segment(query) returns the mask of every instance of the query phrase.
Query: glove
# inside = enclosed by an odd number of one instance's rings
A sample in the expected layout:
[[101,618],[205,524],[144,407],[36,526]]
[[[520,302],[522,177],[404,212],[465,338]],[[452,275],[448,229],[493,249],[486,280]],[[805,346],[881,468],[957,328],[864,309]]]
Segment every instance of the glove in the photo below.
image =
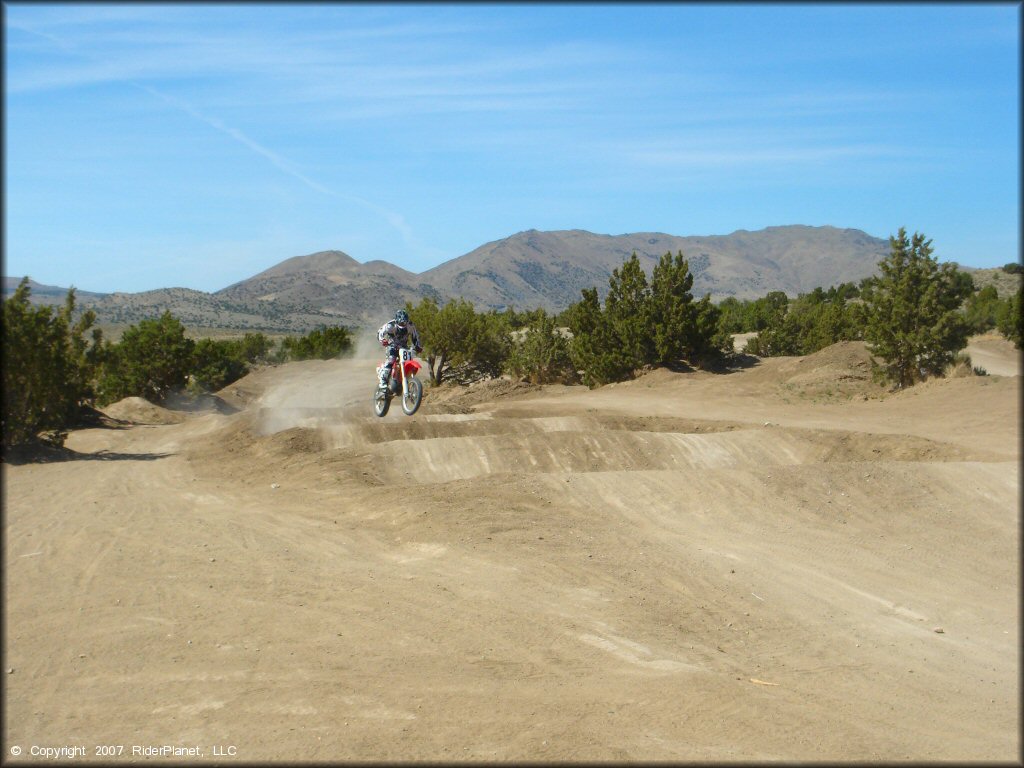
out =
[[423,348],[419,346],[415,346],[414,350],[417,355],[423,352]]
[[380,340],[383,347],[387,347],[389,344],[388,340],[386,339],[382,339]]

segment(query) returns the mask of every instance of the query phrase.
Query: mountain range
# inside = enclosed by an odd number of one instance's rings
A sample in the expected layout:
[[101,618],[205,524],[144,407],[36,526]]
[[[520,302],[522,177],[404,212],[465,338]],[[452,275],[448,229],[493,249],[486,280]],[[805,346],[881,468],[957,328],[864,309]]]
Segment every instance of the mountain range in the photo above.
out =
[[[530,230],[485,244],[468,253],[418,274],[380,260],[361,263],[342,251],[331,250],[290,258],[260,273],[210,294],[180,287],[135,293],[77,292],[79,306],[94,308],[101,324],[124,325],[171,310],[188,328],[246,329],[285,332],[306,331],[323,323],[362,326],[379,323],[402,304],[429,296],[442,303],[450,298],[465,298],[479,310],[509,307],[558,311],[579,300],[583,288],[595,287],[603,299],[611,273],[635,252],[648,276],[662,254],[682,252],[689,262],[695,297],[710,293],[713,302],[726,298],[753,299],[778,290],[791,296],[873,275],[889,249],[888,241],[855,229],[790,225],[752,231],[740,230],[729,235],[679,236],[662,233],[597,234],[581,230],[545,231]],[[33,300],[51,303],[63,300],[64,289],[33,284]],[[4,295],[8,295],[19,280],[4,278]]]

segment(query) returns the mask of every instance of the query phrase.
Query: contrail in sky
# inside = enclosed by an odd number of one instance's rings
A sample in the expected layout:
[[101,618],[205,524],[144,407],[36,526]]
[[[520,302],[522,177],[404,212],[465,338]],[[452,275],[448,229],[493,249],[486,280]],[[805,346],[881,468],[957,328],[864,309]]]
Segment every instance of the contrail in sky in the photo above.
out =
[[129,80],[130,84],[159,98],[176,108],[220,131],[257,154],[265,158],[281,171],[297,179],[315,191],[355,203],[383,217],[401,236],[406,246],[417,251],[420,247],[410,228],[401,214],[382,207],[360,197],[336,192],[303,174],[295,168],[284,158],[253,140],[237,129],[227,125],[218,118],[207,116],[188,103],[152,87]]
[[311,188],[323,194],[336,195],[333,191],[306,176],[296,169],[282,157],[251,139],[241,131],[225,124],[222,120],[205,115],[189,103],[165,93],[155,88],[129,80],[129,84],[159,98],[174,107],[224,133],[257,154],[263,156],[279,169],[299,180]]
[[[124,82],[157,98],[226,135],[268,161],[276,167],[319,193],[339,198],[359,205],[384,218],[401,236],[407,247],[416,250],[420,247],[403,216],[357,196],[339,193],[321,184],[302,173],[283,157],[252,139],[240,130],[226,124],[218,118],[209,116],[187,102],[155,88],[126,77]],[[38,31],[23,24],[6,20],[8,25],[50,41],[66,51],[98,63],[103,63],[101,59],[81,51],[67,41],[48,33]]]

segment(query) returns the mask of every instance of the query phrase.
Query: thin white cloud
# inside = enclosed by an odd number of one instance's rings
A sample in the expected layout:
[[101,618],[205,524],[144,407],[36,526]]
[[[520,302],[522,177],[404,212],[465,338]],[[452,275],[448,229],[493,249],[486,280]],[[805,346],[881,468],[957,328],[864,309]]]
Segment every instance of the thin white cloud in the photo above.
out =
[[[639,54],[604,44],[563,42],[532,45],[528,48],[485,45],[474,26],[463,23],[386,23],[315,31],[286,29],[272,38],[244,27],[237,29],[153,26],[74,28],[75,52],[94,51],[93,61],[20,61],[8,71],[7,92],[17,94],[136,79],[154,82],[186,79],[209,92],[224,94],[229,102],[234,94],[258,92],[261,106],[307,104],[329,109],[343,102],[351,115],[362,110],[372,115],[483,111],[558,111],[587,95],[592,101],[606,94],[610,82],[591,73],[612,63],[635,58]],[[14,20],[8,26],[58,41],[47,29],[62,27],[32,25]]]
[[242,131],[227,125],[218,118],[207,116],[189,103],[147,85],[131,82],[129,84],[161,99],[177,109],[201,121],[223,133],[252,151],[268,160],[277,168],[300,181],[312,189],[323,194],[335,194],[332,190],[313,180],[295,168],[289,161],[245,135]]
[[681,168],[734,167],[748,168],[768,165],[819,164],[842,160],[877,158],[898,158],[907,156],[907,150],[901,148],[881,145],[859,144],[828,146],[757,147],[753,141],[749,146],[736,147],[661,149],[633,149],[625,155],[630,161],[652,166]]
[[313,180],[295,168],[293,164],[277,153],[256,142],[239,130],[227,125],[221,119],[205,115],[193,106],[150,87],[133,83],[197,119],[220,131],[258,155],[268,160],[281,171],[297,179],[310,188],[322,194],[329,195],[359,205],[384,218],[400,235],[406,246],[416,252],[421,252],[423,247],[402,215],[358,196],[337,192]]
[[[95,59],[94,55],[84,53],[59,36],[37,30],[24,24],[14,23],[17,28],[47,40],[88,63],[86,67],[78,66],[74,75],[63,80],[51,72],[49,80],[36,80],[34,87],[65,85],[76,85],[104,81],[121,82],[154,96],[174,108],[215,129],[269,162],[275,167],[318,193],[335,197],[359,205],[382,217],[398,232],[406,246],[418,252],[425,250],[402,215],[360,197],[338,192],[309,177],[283,156],[253,139],[241,130],[226,123],[220,118],[207,114],[194,105],[165,91],[137,81],[136,77],[148,68],[144,65],[135,64],[131,73],[122,66]],[[20,84],[22,90],[34,88],[31,79],[27,85],[24,80]]]

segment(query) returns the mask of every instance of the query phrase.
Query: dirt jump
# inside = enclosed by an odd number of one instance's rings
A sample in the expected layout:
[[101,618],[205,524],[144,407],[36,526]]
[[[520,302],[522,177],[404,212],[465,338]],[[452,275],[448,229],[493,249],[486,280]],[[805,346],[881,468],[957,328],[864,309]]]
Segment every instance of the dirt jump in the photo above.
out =
[[[146,748],[194,749],[187,761],[301,762],[330,761],[1020,761],[1020,371],[1018,352],[989,338],[979,346],[989,376],[961,375],[891,393],[872,382],[864,344],[848,342],[805,357],[763,359],[728,373],[651,371],[632,381],[596,389],[490,381],[466,387],[427,387],[418,414],[373,416],[374,359],[311,361],[258,370],[218,394],[223,408],[185,414],[133,399],[110,406],[104,424],[71,433],[63,460],[5,466],[5,760],[41,763],[41,748],[83,747],[86,760],[142,762]],[[96,754],[103,745],[124,748],[110,757]]]

